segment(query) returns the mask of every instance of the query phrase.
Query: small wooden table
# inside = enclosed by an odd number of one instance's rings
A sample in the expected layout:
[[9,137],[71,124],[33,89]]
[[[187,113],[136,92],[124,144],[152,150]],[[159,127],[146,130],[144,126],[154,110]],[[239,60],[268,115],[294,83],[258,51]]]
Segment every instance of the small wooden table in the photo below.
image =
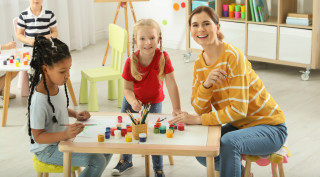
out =
[[[133,1],[150,1],[148,0],[94,0],[94,2],[118,2],[118,4],[114,19],[113,24],[116,24],[117,19],[121,4],[124,9],[125,15],[125,20],[126,30],[128,35],[129,36],[128,25],[127,5],[128,2],[132,13],[132,14],[135,24],[136,22],[136,18],[132,4]],[[107,46],[105,53],[102,64],[102,66],[104,66],[110,45],[109,44],[109,40]],[[128,56],[130,55],[129,42],[129,38],[128,36],[127,40],[127,52]]]
[[[163,155],[186,156],[201,156],[206,157],[207,167],[207,177],[215,177],[214,168],[214,157],[219,155],[220,144],[221,130],[221,126],[209,126],[208,131],[207,142],[205,146],[201,145],[185,145],[151,144],[137,144],[115,143],[84,142],[73,142],[73,139],[66,141],[61,141],[59,145],[59,149],[63,154],[63,165],[64,177],[70,177],[71,173],[71,153],[100,153],[123,154],[144,154],[147,162],[150,155]],[[92,116],[108,116],[112,115],[117,116],[122,114],[118,113],[106,113],[98,112],[96,113],[91,113]],[[204,127],[201,125],[193,125],[200,129]],[[150,133],[154,133],[147,131]]]
[[[12,64],[9,63],[9,61],[7,63],[9,64],[5,65],[2,65],[4,64],[0,63],[0,71],[5,71],[6,73],[5,79],[4,96],[3,110],[2,117],[2,127],[4,127],[6,126],[8,110],[9,101],[10,89],[11,84],[12,76],[14,72],[25,71],[27,71],[26,72],[30,70],[30,66],[28,65],[23,65],[23,62],[19,63],[19,67],[16,67],[14,63]],[[77,102],[75,96],[71,82],[69,77],[69,79],[67,82],[67,84],[68,90],[72,99],[74,107],[75,106],[77,106]],[[9,54],[13,54],[13,50],[11,51],[6,51],[2,53]],[[3,62],[4,61],[0,61],[1,62]]]

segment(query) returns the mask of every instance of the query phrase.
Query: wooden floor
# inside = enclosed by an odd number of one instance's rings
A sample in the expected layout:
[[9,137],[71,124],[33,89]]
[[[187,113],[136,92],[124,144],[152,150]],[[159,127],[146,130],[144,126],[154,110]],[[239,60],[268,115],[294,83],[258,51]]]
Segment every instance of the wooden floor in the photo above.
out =
[[[289,134],[288,140],[289,146],[292,156],[289,160],[289,163],[284,165],[285,173],[287,177],[320,177],[320,153],[319,149],[320,145],[320,70],[312,70],[310,76],[310,81],[301,81],[299,71],[305,69],[254,62],[253,67],[273,97],[284,111]],[[32,159],[33,154],[29,152],[29,140],[27,134],[23,128],[26,119],[27,105],[27,98],[20,96],[20,91],[17,87],[17,78],[12,83],[12,93],[17,93],[17,98],[10,101],[8,116],[7,128],[0,127],[0,176],[6,177],[37,176],[33,168]],[[101,66],[102,59],[106,45],[106,41],[101,41],[94,45],[90,46],[81,51],[72,52],[73,64],[71,71],[71,81],[78,100],[80,85],[80,70],[90,67]],[[193,109],[190,104],[191,89],[193,76],[193,62],[187,63],[183,63],[183,55],[184,51],[168,49],[169,54],[175,70],[175,74],[181,97],[182,109],[193,113]],[[170,166],[167,156],[164,156],[164,170],[167,177],[206,177],[206,169],[197,162],[194,157],[174,157],[175,165]],[[115,112],[121,112],[117,107],[117,101],[109,101],[107,98],[107,83],[97,83],[100,111]],[[133,160],[134,168],[121,176],[132,177],[144,176],[144,158],[139,155],[133,155]],[[255,177],[271,177],[271,167],[261,167],[253,164],[252,170]],[[111,176],[111,170],[117,163],[119,155],[114,155],[108,166],[103,174],[103,177]],[[164,89],[166,97],[163,103],[163,113],[172,113],[171,103],[166,89]],[[70,101],[70,108],[78,110],[86,109],[87,105],[81,105],[74,108]],[[191,58],[195,59],[198,55],[194,53]],[[53,174],[52,176],[63,176],[60,174]],[[108,57],[107,63],[110,62]]]

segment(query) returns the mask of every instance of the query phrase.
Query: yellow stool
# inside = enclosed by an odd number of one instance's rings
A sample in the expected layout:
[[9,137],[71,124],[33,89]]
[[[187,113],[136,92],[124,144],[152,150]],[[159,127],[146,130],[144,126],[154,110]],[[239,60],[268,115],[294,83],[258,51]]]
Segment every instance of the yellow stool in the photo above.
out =
[[[36,156],[34,155],[32,160],[33,162],[35,171],[37,171],[37,177],[49,177],[49,173],[63,173],[63,166],[61,166],[49,164],[44,163],[38,160]],[[79,167],[71,167],[71,175],[72,177],[76,177],[75,171],[77,171],[78,175],[79,176],[81,172],[81,168]]]

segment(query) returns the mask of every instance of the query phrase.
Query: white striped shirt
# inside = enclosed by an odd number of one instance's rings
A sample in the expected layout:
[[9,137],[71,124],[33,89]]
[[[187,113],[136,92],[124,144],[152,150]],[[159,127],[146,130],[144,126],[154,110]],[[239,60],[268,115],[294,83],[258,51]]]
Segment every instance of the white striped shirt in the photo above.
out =
[[[50,34],[50,28],[55,27],[57,24],[56,18],[53,12],[49,10],[42,8],[41,14],[39,16],[35,16],[31,11],[30,7],[27,8],[27,9],[22,12],[19,16],[17,24],[17,27],[25,30],[25,36],[28,38],[34,38],[38,35],[46,35]],[[24,46],[28,46],[30,45],[24,44]]]

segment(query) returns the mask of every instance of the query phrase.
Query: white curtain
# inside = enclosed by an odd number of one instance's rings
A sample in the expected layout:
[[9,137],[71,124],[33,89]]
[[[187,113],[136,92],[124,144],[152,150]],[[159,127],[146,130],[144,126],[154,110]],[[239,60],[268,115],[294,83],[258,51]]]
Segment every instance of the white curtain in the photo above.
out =
[[[80,50],[89,45],[90,44],[95,44],[96,40],[95,31],[94,8],[94,0],[43,0],[43,7],[47,9],[52,10],[55,14],[57,19],[59,36],[58,38],[63,41],[69,46],[70,50]],[[18,17],[19,14],[29,6],[29,0],[0,0],[0,44],[3,44],[12,41],[12,35],[17,42],[14,32],[13,25],[12,21],[14,17]]]

